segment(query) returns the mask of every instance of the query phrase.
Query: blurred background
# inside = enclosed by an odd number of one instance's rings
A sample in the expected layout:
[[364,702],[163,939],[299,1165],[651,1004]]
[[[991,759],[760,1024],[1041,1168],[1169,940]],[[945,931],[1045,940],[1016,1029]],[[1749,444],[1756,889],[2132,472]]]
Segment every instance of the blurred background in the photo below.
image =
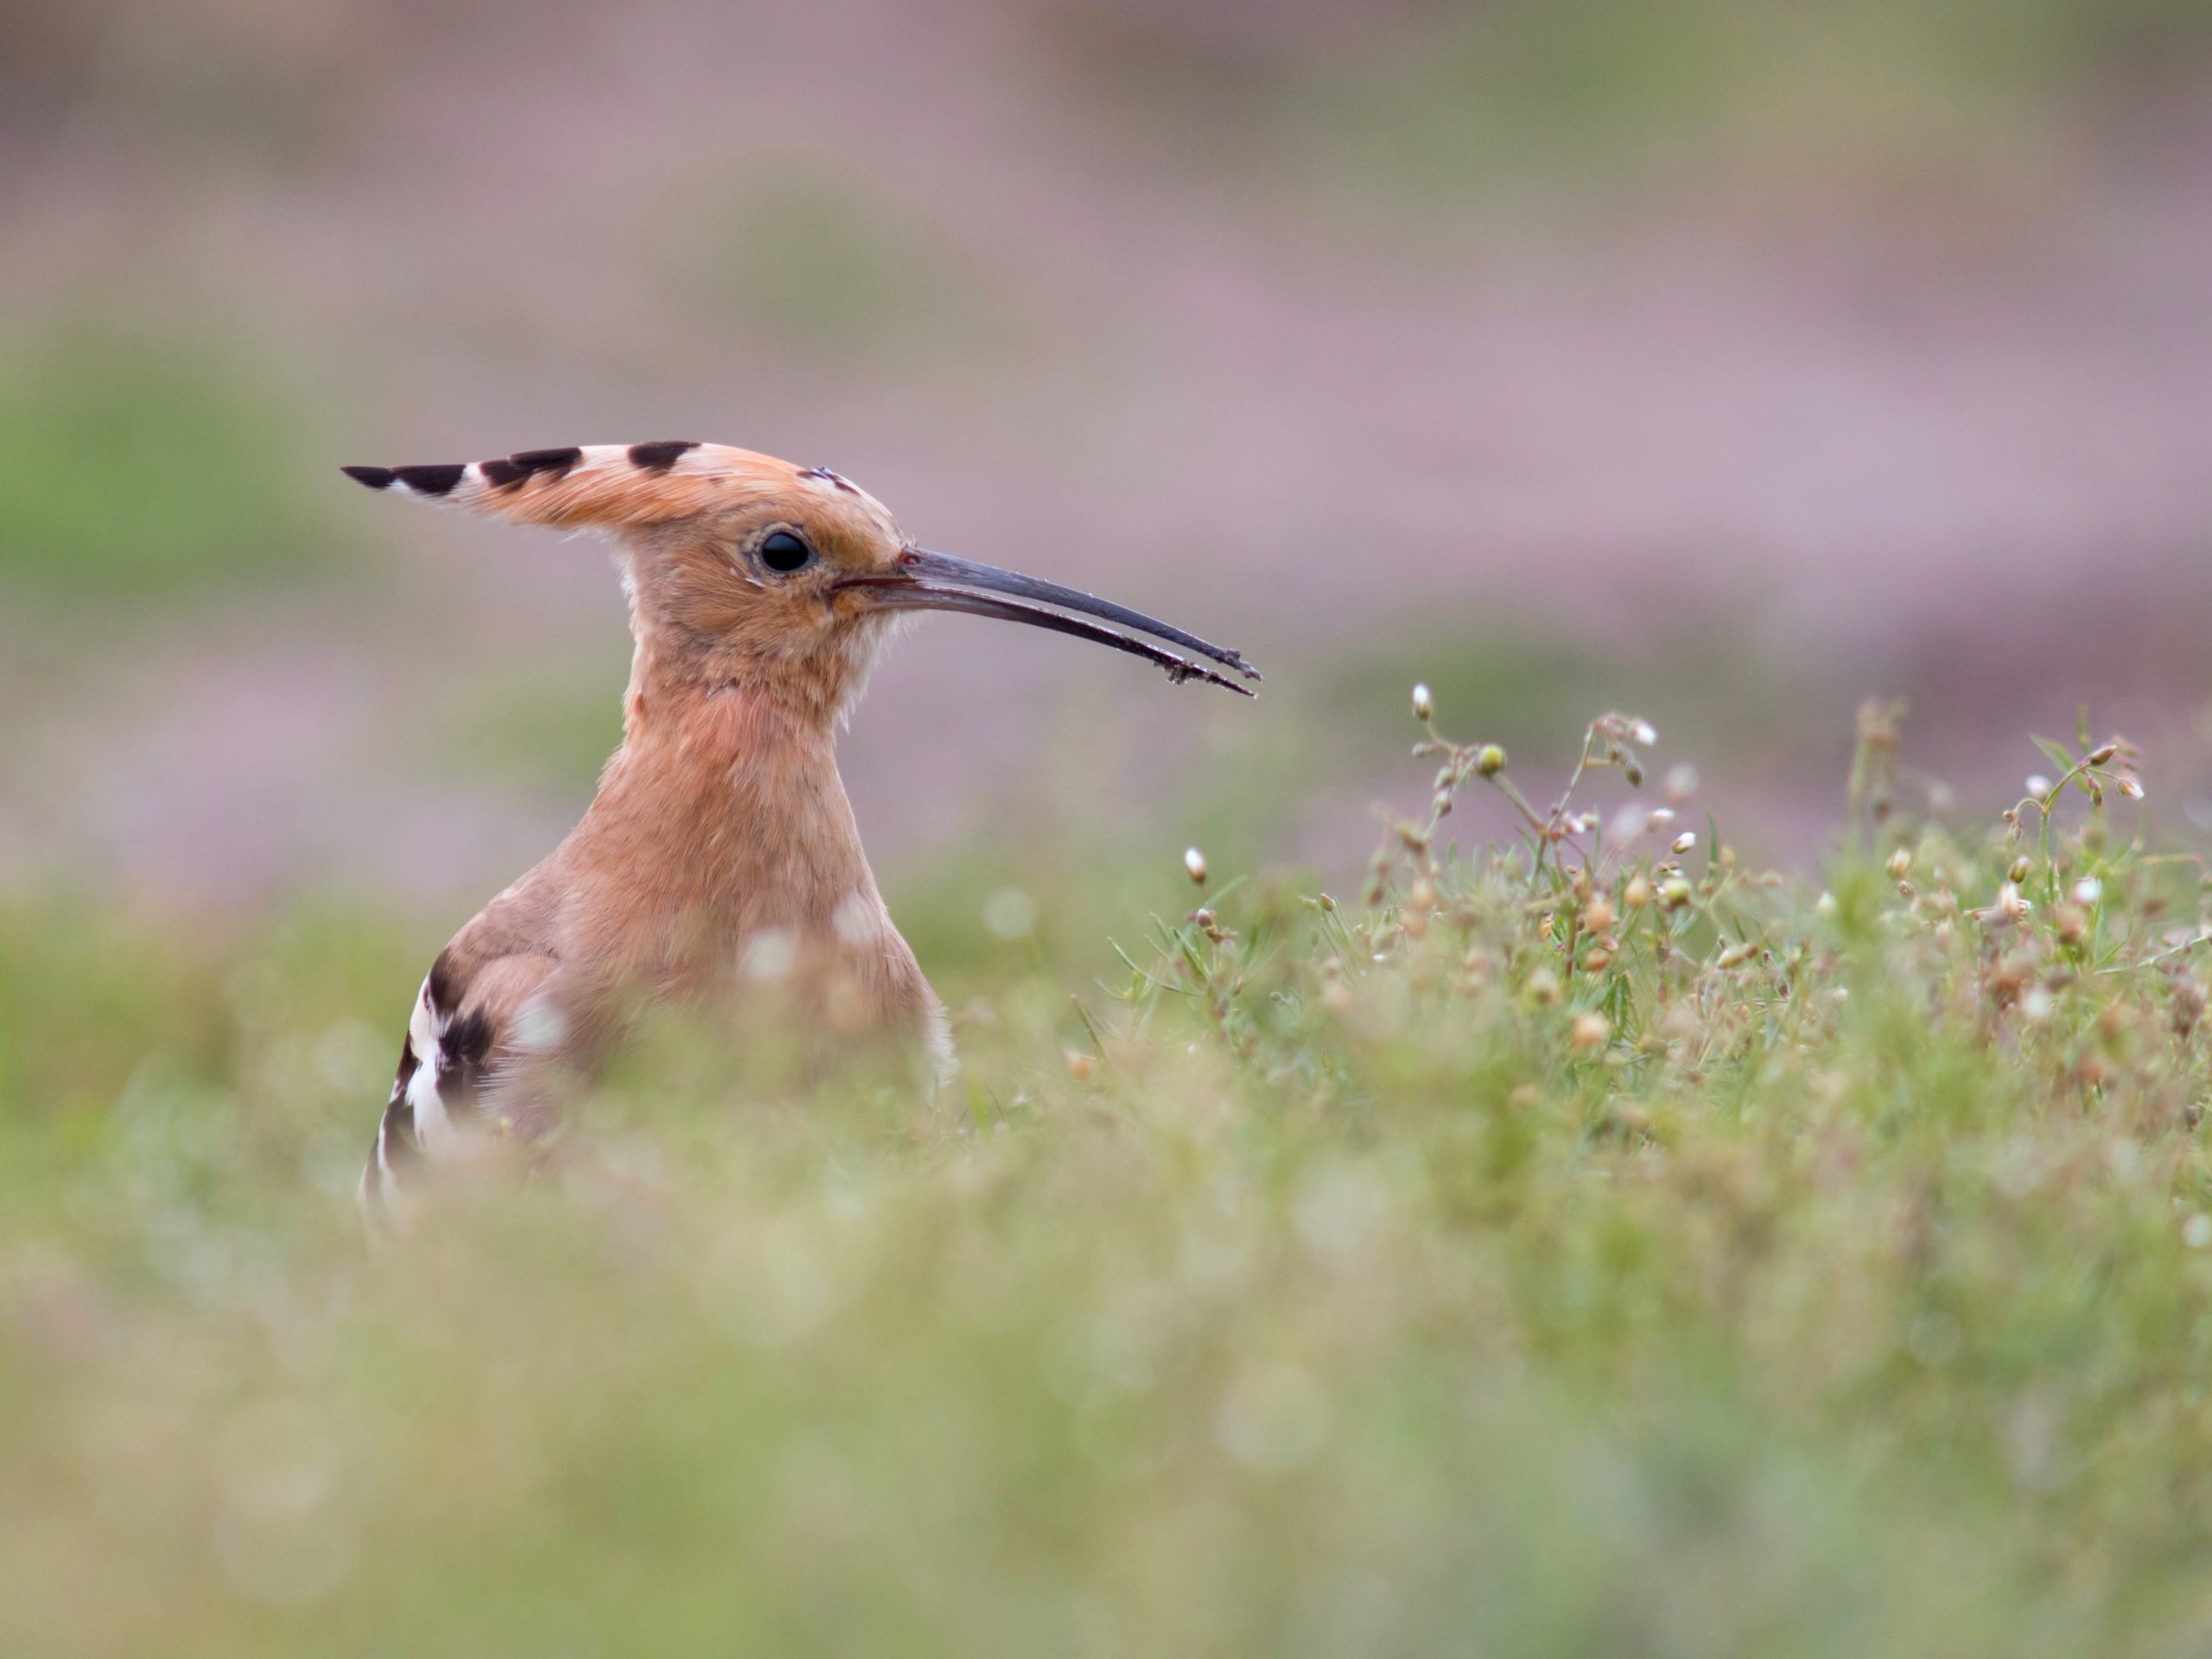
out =
[[1914,759],[1982,805],[2005,799],[2081,702],[2145,745],[2160,812],[2212,823],[2197,788],[2212,664],[2212,8],[2194,0],[1027,0],[430,4],[428,0],[0,0],[0,893],[76,893],[178,915],[248,916],[315,894],[420,915],[429,944],[572,823],[614,737],[627,646],[618,588],[598,547],[454,519],[347,486],[339,463],[462,460],[543,445],[696,435],[835,467],[863,482],[926,543],[1094,588],[1249,650],[1270,673],[1258,705],[1235,703],[1049,636],[938,618],[890,656],[846,743],[847,778],[896,908],[1052,847],[1175,853],[1190,838],[1345,873],[1372,842],[1374,801],[1406,796],[1407,686],[1429,681],[1452,734],[1507,741],[1525,776],[1610,705],[1650,716],[1721,821],[1766,857],[1809,861],[1838,818],[1854,705],[1874,691],[1910,697]]

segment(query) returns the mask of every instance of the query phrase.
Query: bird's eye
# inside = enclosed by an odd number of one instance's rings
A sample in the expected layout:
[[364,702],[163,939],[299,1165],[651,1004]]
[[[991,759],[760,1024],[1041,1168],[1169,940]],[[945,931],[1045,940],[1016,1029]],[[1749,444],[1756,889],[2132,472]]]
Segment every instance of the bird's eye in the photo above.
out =
[[759,547],[760,559],[771,570],[783,574],[793,573],[810,563],[814,556],[811,549],[798,535],[788,531],[777,531],[765,537]]

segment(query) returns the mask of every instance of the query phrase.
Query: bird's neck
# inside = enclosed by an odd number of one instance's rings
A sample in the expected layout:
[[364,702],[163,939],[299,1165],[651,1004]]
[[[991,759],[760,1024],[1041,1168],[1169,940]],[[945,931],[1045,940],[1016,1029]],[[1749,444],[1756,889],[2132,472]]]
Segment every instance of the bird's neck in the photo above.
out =
[[880,904],[836,763],[832,726],[772,696],[735,687],[640,677],[632,683],[623,745],[610,762],[580,832],[601,861],[618,861],[642,913],[671,913],[718,935],[771,927],[824,928],[855,892],[871,906]]

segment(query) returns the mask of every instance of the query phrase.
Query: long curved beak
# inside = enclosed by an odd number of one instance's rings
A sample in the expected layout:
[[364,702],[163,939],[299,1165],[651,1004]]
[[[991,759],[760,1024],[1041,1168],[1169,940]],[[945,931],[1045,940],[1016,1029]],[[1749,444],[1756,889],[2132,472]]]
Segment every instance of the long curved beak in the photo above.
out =
[[886,609],[943,610],[1013,621],[1061,632],[1128,652],[1160,666],[1178,683],[1194,678],[1251,696],[1249,688],[1171,651],[1062,613],[1099,618],[1130,631],[1176,645],[1258,683],[1263,677],[1238,652],[1211,644],[1198,637],[1125,607],[1062,586],[1003,569],[908,546],[892,571],[848,578],[838,588],[865,589],[873,606]]

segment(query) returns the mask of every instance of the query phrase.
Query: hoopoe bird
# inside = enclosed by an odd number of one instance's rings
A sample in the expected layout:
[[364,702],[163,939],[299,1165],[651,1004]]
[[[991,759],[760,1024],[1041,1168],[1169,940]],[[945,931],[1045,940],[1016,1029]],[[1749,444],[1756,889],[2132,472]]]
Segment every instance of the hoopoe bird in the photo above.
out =
[[743,994],[747,957],[772,948],[785,991],[830,1033],[880,1034],[918,1046],[944,1072],[952,1057],[944,1012],[879,893],[835,760],[835,740],[894,622],[914,611],[944,611],[1055,630],[1148,659],[1177,683],[1196,679],[1243,693],[1262,676],[1242,655],[1142,613],[1059,585],[916,546],[878,500],[839,474],[719,444],[655,442],[534,450],[471,464],[344,467],[360,484],[521,524],[613,533],[634,640],[620,741],[582,820],[550,855],[477,912],[437,957],[421,988],[358,1196],[372,1234],[388,1236],[417,1199],[425,1165],[461,1153],[493,1123],[528,1137],[546,1127],[548,1093],[559,1074],[584,1075],[611,1050],[641,998],[697,1005]]

